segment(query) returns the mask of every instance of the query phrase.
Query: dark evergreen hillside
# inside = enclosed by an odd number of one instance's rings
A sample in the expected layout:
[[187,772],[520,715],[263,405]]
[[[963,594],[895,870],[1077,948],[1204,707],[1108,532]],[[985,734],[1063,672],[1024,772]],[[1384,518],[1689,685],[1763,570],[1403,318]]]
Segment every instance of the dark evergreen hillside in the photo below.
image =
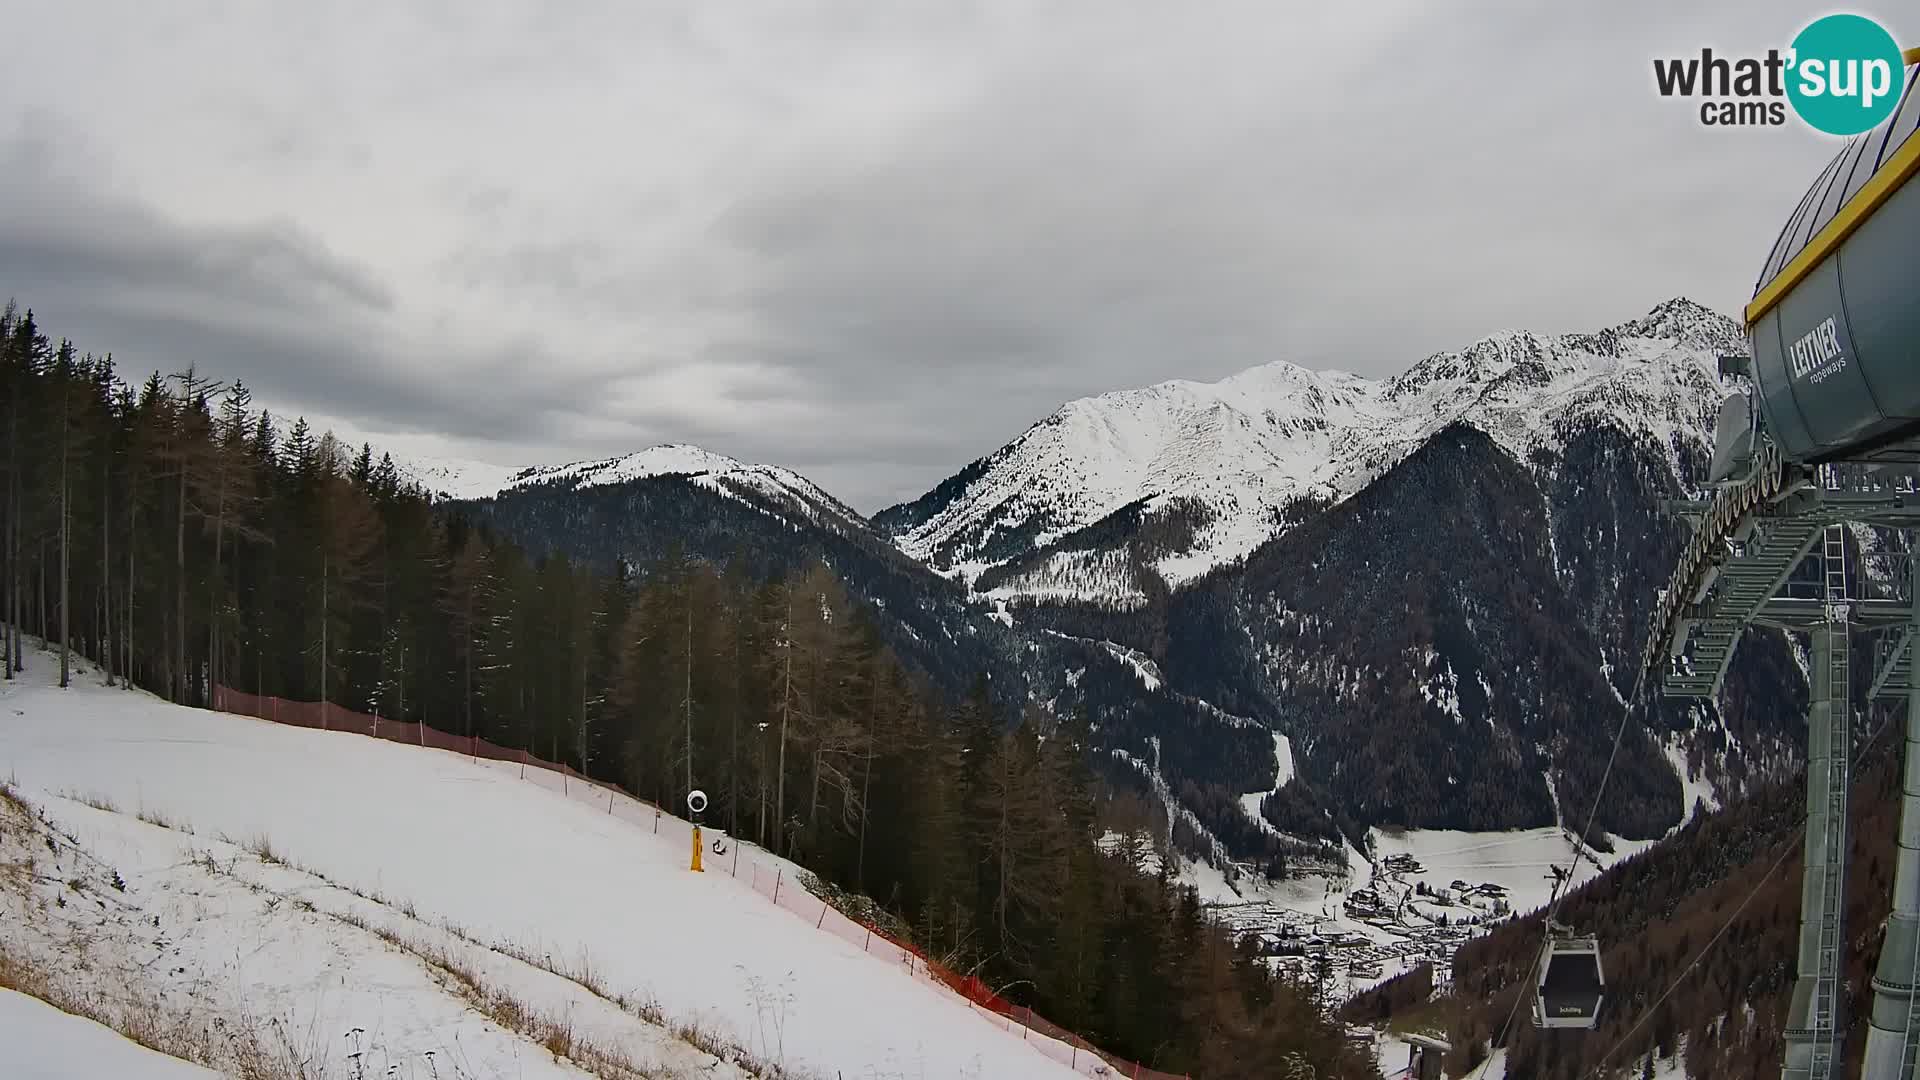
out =
[[[1610,997],[1593,1032],[1535,1031],[1522,1008],[1510,1035],[1505,1028],[1520,980],[1532,969],[1542,940],[1538,916],[1514,921],[1463,947],[1455,958],[1451,990],[1436,1006],[1422,993],[1417,1001],[1391,982],[1347,1011],[1356,1020],[1388,1019],[1408,1009],[1451,1017],[1454,1075],[1467,1075],[1497,1044],[1510,1047],[1508,1075],[1548,1080],[1646,1076],[1649,1056],[1679,1057],[1690,1080],[1736,1080],[1777,1073],[1783,1050],[1781,1031],[1792,988],[1799,902],[1804,794],[1801,775],[1761,783],[1728,809],[1698,816],[1667,842],[1620,864],[1571,895],[1561,907],[1560,921],[1600,937]],[[1856,946],[1849,950],[1847,972],[1852,1003],[1848,1075],[1857,1074],[1864,1045],[1870,975],[1877,963],[1892,876],[1899,789],[1897,723],[1873,745],[1851,791],[1848,923]]]
[[[1250,556],[1171,596],[1163,619],[1144,613],[1047,612],[1053,624],[1077,622],[1152,642],[1172,687],[1290,734],[1300,767],[1293,804],[1321,797],[1344,820],[1365,825],[1499,829],[1554,824],[1556,795],[1563,816],[1585,815],[1633,680],[1657,568],[1672,565],[1686,526],[1660,512],[1660,500],[1681,495],[1657,449],[1602,424],[1567,433],[1564,452],[1518,463],[1477,429],[1457,424],[1444,430],[1363,491],[1332,508],[1305,513],[1294,527]],[[1661,835],[1681,818],[1680,790],[1669,752],[1729,790],[1793,767],[1802,737],[1805,681],[1782,634],[1754,630],[1736,659],[1720,709],[1658,701],[1651,720],[1631,725],[1600,811],[1596,830],[1640,839]]]
[[[246,390],[187,372],[125,385],[110,362],[49,341],[31,316],[8,306],[0,317],[0,459],[7,480],[0,513],[2,669],[14,678],[30,632],[61,652],[63,686],[78,652],[115,680],[196,707],[218,687],[336,704],[522,747],[664,803],[679,803],[689,782],[712,793],[716,821],[802,863],[835,887],[870,895],[931,954],[1123,1056],[1211,1080],[1264,1077],[1303,1063],[1318,1077],[1377,1077],[1375,1064],[1346,1045],[1341,1026],[1201,914],[1196,896],[1095,843],[1114,802],[1094,782],[1106,763],[1078,710],[998,709],[981,678],[968,695],[939,694],[885,642],[888,605],[939,615],[929,587],[888,552],[796,533],[748,507],[738,513],[692,502],[685,482],[606,494],[605,519],[576,515],[600,495],[505,503],[520,519],[436,505],[387,461],[253,410]],[[658,533],[629,532],[586,560],[505,539],[508,529],[587,532],[637,513],[665,520]],[[880,594],[861,604],[849,597],[849,577]],[[706,561],[684,557],[694,542],[716,548]],[[956,667],[972,653],[927,651]],[[887,594],[903,578],[922,591]]]
[[950,503],[971,483],[985,473],[990,463],[989,459],[983,458],[974,461],[943,481],[932,490],[913,502],[899,504],[884,509],[873,516],[872,523],[890,536],[923,523]]
[[[1671,467],[1648,445],[1607,426],[1592,426],[1571,435],[1559,457],[1536,455],[1532,471],[1540,479],[1550,514],[1557,570],[1577,617],[1595,639],[1608,679],[1623,696],[1631,694],[1646,625],[1664,570],[1674,565],[1687,536],[1685,523],[1657,511],[1661,500],[1675,497]],[[1793,768],[1803,747],[1806,682],[1781,632],[1756,628],[1748,632],[1728,676],[1724,700],[1710,714],[1689,703],[1651,698],[1657,717],[1649,722],[1660,735],[1671,733],[1685,749],[1693,766],[1734,792],[1754,778],[1776,777]],[[1703,476],[1707,465],[1691,442],[1669,448],[1686,476]]]
[[1024,698],[1019,670],[1007,660],[1019,652],[1005,627],[968,602],[959,586],[915,562],[860,523],[851,529],[839,520],[747,492],[722,492],[686,476],[666,475],[588,487],[552,482],[511,489],[493,498],[455,504],[461,512],[525,546],[538,557],[559,552],[604,572],[622,563],[640,571],[677,551],[711,565],[728,565],[756,579],[793,573],[815,562],[825,562],[864,605],[890,648],[950,695],[959,696],[982,671],[992,674],[995,700],[1002,709],[1017,709]]
[[983,557],[1007,560],[984,571],[974,584],[982,592],[1017,583],[1029,587],[1048,585],[1059,572],[1048,566],[1050,559],[1063,554],[1117,553],[1119,557],[1105,573],[1111,585],[1142,598],[1143,607],[1159,608],[1170,590],[1153,567],[1158,558],[1191,547],[1195,534],[1213,519],[1208,507],[1194,500],[1176,500],[1150,509],[1143,499],[1127,505],[1093,523],[1044,544],[1033,544],[1035,529],[997,535],[994,543],[982,551]]
[[[1393,471],[1348,501],[1310,519],[1253,555],[1244,568],[1210,585],[1211,603],[1190,603],[1182,614],[1230,614],[1251,632],[1221,659],[1182,656],[1211,687],[1257,672],[1247,704],[1294,735],[1303,775],[1360,822],[1492,830],[1547,825],[1557,820],[1547,774],[1567,805],[1587,805],[1623,707],[1599,668],[1600,653],[1555,568],[1547,504],[1532,476],[1475,429],[1457,425],[1440,433]],[[1626,836],[1657,836],[1679,818],[1679,787],[1644,734],[1637,731],[1621,750],[1626,761],[1609,786],[1599,826]],[[1235,641],[1229,626],[1176,623],[1171,636]]]

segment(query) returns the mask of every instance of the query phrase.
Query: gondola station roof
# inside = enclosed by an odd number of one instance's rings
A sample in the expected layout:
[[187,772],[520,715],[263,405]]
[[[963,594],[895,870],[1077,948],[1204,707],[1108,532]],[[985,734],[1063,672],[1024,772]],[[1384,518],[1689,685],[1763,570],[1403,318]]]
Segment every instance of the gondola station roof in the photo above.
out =
[[[1767,430],[1787,460],[1814,463],[1836,460],[1920,461],[1920,303],[1915,302],[1915,282],[1920,279],[1920,185],[1911,182],[1920,165],[1920,68],[1909,68],[1901,104],[1884,124],[1849,140],[1814,181],[1777,236],[1745,314],[1753,349],[1752,372]],[[1918,50],[1906,54],[1909,65],[1920,59]]]

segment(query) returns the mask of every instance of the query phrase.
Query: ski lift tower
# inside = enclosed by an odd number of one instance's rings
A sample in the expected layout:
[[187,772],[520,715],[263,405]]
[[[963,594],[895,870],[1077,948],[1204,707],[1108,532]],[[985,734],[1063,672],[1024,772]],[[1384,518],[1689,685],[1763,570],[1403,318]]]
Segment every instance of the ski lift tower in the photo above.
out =
[[[1847,809],[1852,754],[1853,640],[1858,633],[1878,642],[1869,698],[1906,698],[1909,712],[1908,760],[1920,770],[1920,701],[1912,674],[1912,647],[1917,631],[1912,553],[1879,574],[1849,571],[1850,523],[1904,532],[1911,550],[1920,531],[1920,489],[1914,471],[1830,466],[1795,471],[1776,496],[1750,509],[1720,545],[1691,601],[1677,605],[1675,631],[1664,641],[1654,641],[1665,696],[1716,698],[1740,637],[1749,626],[1772,627],[1806,635],[1810,645],[1805,856],[1798,973],[1786,1034],[1789,1049],[1785,1077],[1821,1080],[1841,1074],[1844,1060],[1845,882],[1848,850]],[[1920,902],[1920,811],[1903,818],[1895,910],[1876,987],[1875,1030],[1884,1027],[1906,1044],[1920,1026],[1905,1023],[1914,998],[1913,946]],[[1714,503],[1679,505],[1705,523],[1714,520]],[[1903,1046],[1904,1069],[1878,1075],[1911,1077],[1912,1046]],[[1818,574],[1795,573],[1811,560]]]
[[[1845,890],[1855,640],[1877,641],[1868,698],[1906,699],[1906,769],[1891,914],[1878,963],[1863,1074],[1869,1080],[1906,1080],[1914,1075],[1920,1018],[1920,701],[1912,653],[1920,634],[1920,605],[1915,604],[1915,540],[1920,534],[1920,309],[1913,292],[1920,273],[1920,171],[1920,69],[1910,70],[1902,105],[1884,125],[1850,140],[1816,180],[1777,238],[1744,319],[1751,356],[1722,357],[1721,375],[1745,380],[1745,388],[1722,403],[1708,478],[1711,499],[1670,505],[1697,526],[1653,615],[1640,670],[1669,696],[1716,698],[1739,641],[1749,626],[1771,626],[1807,635],[1810,645],[1805,856],[1797,978],[1785,1032],[1787,1080],[1825,1080],[1845,1073]],[[1855,525],[1904,534],[1907,552],[1899,567],[1849,572]],[[1811,558],[1819,560],[1817,575],[1797,573]]]

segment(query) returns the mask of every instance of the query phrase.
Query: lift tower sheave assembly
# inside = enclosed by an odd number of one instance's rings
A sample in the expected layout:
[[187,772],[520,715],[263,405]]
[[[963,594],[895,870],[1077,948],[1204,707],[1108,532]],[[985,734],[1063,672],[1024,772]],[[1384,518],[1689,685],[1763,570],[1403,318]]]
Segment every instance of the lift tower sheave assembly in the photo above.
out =
[[[1715,698],[1746,628],[1767,625],[1807,636],[1810,651],[1805,856],[1797,979],[1786,1024],[1783,1075],[1791,1080],[1825,1080],[1846,1074],[1847,826],[1854,713],[1853,648],[1862,640],[1878,640],[1870,699],[1906,699],[1907,710],[1902,807],[1892,909],[1874,979],[1862,1074],[1870,1080],[1913,1078],[1920,1034],[1920,703],[1913,652],[1920,638],[1914,553],[1920,534],[1920,182],[1920,70],[1910,66],[1900,106],[1885,124],[1848,141],[1799,203],[1774,243],[1744,318],[1752,356],[1722,358],[1721,375],[1745,376],[1746,386],[1722,404],[1709,473],[1710,498],[1670,505],[1696,525],[1665,590],[1657,599],[1642,659],[1641,680],[1655,682],[1666,696]],[[1856,527],[1905,533],[1908,552],[1890,573],[1850,572]],[[1811,557],[1819,559],[1817,578],[1798,573]]]

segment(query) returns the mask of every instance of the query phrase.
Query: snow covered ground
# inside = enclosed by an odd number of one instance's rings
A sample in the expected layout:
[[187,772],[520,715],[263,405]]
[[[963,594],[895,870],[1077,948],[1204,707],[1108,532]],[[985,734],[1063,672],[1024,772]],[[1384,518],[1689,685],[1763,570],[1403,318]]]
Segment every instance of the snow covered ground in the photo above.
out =
[[[1377,862],[1395,855],[1412,856],[1424,869],[1401,875],[1407,888],[1422,881],[1433,891],[1445,890],[1456,878],[1474,886],[1489,882],[1502,888],[1515,914],[1524,914],[1547,904],[1553,892],[1552,866],[1564,868],[1575,862],[1575,855],[1568,836],[1557,827],[1505,832],[1468,832],[1447,830],[1371,831]],[[1607,854],[1584,848],[1573,877],[1575,885],[1588,881],[1612,863],[1650,847],[1654,841],[1627,841],[1613,836],[1614,853]]]
[[112,1077],[122,1080],[214,1080],[220,1075],[143,1047],[99,1023],[65,1013],[37,999],[13,991],[0,989],[0,1071],[11,1080],[87,1080]]
[[1250,793],[1242,796],[1240,801],[1244,811],[1251,820],[1271,831],[1277,832],[1261,813],[1260,804],[1268,795],[1276,793],[1292,779],[1296,770],[1288,736],[1275,732],[1272,734],[1277,774],[1276,782],[1270,790]]
[[[550,775],[392,743],[176,707],[143,694],[106,689],[85,673],[68,692],[51,688],[51,662],[33,655],[25,679],[0,689],[0,774],[45,815],[56,852],[39,849],[50,869],[19,904],[36,912],[62,898],[25,945],[49,951],[84,931],[100,964],[76,972],[95,990],[136,983],[157,1001],[248,1025],[345,1071],[348,1053],[368,1054],[366,1075],[579,1076],[579,1070],[501,1019],[490,1006],[509,999],[536,1013],[535,1038],[559,1028],[666,1076],[745,1076],[667,1030],[689,1028],[802,1076],[881,1078],[1076,1076],[939,985],[809,925],[756,892],[746,873],[688,873],[686,826],[667,817],[654,833],[632,803]],[[749,848],[769,874],[785,867]],[[0,934],[22,933],[10,918]]]
[[[1347,844],[1347,875],[1302,874],[1274,883],[1240,868],[1232,872],[1181,857],[1176,875],[1237,932],[1288,934],[1313,942],[1351,941],[1350,947],[1333,949],[1333,993],[1356,994],[1430,961],[1443,979],[1457,945],[1501,920],[1494,901],[1501,899],[1521,916],[1548,903],[1554,886],[1550,866],[1566,867],[1575,860],[1569,841],[1557,828],[1509,832],[1372,831],[1373,863]],[[1649,847],[1654,841],[1634,842],[1614,838],[1612,854],[1583,849],[1573,880],[1583,884],[1605,867]],[[1378,898],[1379,907],[1348,907],[1348,900],[1364,890]],[[1312,968],[1308,957],[1289,955],[1272,961],[1306,971]],[[1452,888],[1457,880],[1470,886],[1466,892]],[[1284,743],[1276,736],[1277,753]]]

